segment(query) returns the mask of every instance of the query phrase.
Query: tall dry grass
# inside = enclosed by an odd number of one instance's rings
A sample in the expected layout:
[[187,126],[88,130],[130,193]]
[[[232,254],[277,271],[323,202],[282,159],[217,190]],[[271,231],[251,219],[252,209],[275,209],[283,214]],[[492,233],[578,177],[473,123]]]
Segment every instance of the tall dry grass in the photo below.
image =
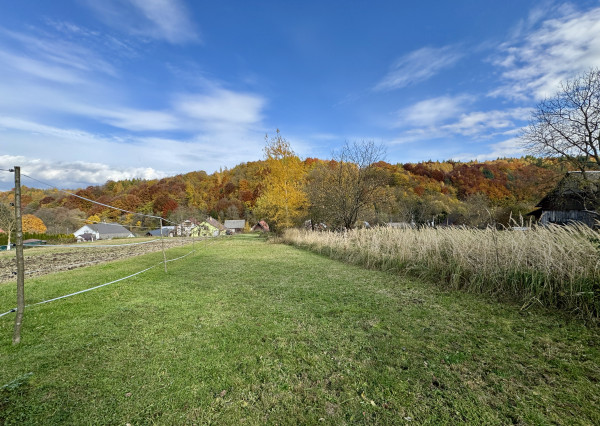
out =
[[282,237],[284,241],[341,260],[371,268],[398,271],[437,282],[441,281],[452,288],[497,295],[519,301],[525,307],[536,303],[572,312],[597,323],[600,313],[600,233],[583,226],[551,227],[535,227],[526,231],[497,230],[493,229],[441,228],[403,229],[381,228],[353,230],[345,233],[317,232],[294,229],[287,230]]

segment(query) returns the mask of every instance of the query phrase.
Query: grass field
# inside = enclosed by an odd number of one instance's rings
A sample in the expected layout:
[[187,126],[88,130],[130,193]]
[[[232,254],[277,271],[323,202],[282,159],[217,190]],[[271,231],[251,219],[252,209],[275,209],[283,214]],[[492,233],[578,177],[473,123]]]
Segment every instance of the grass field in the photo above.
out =
[[[131,279],[66,299],[26,310],[21,345],[13,347],[11,341],[14,314],[0,318],[0,424],[352,424],[455,423],[488,424],[600,424],[600,331],[558,313],[541,310],[520,311],[518,306],[500,304],[482,296],[453,291],[384,272],[364,269],[284,245],[272,244],[254,236],[241,236],[198,245],[197,253],[170,264],[166,275],[160,266]],[[161,261],[162,254],[156,253],[26,281],[28,304],[120,278]],[[14,307],[14,283],[0,284],[0,313]],[[188,253],[190,246],[168,250],[171,258]]]
[[524,232],[491,228],[483,229],[456,227],[394,229],[389,227],[376,227],[372,229],[356,229],[341,233],[329,232],[315,232],[299,229],[287,229],[283,235],[282,241],[335,259],[369,268],[393,272],[441,285],[448,288],[495,296],[502,301],[510,300],[526,307],[534,304],[560,310],[583,319],[594,325],[600,326],[600,233],[586,226],[554,226],[535,226]]

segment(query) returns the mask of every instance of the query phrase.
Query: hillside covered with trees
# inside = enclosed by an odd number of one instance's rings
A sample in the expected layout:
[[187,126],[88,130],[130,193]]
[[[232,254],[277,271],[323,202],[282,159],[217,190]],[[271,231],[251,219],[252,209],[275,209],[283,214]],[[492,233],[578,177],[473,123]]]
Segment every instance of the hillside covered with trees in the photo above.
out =
[[[341,190],[339,179],[344,179],[341,164],[352,164],[355,169],[358,161],[323,160],[315,158],[300,159],[294,154],[289,145],[279,134],[268,143],[265,160],[245,163],[209,174],[201,170],[158,180],[122,180],[70,191],[76,195],[126,210],[160,216],[176,221],[189,217],[212,216],[220,220],[244,218],[251,222],[264,218],[271,219],[275,227],[286,227],[312,219],[313,223],[332,223],[336,220],[327,214],[327,201],[340,195],[349,196],[348,190]],[[563,175],[567,166],[555,159],[528,158],[508,158],[482,162],[458,162],[454,161],[395,164],[379,161],[370,166],[371,179],[376,174],[377,186],[368,190],[369,196],[350,220],[374,224],[392,222],[462,224],[480,227],[490,223],[508,224],[510,217],[516,218],[529,212]],[[24,213],[33,215],[43,221],[48,233],[71,233],[89,219],[119,222],[136,230],[157,226],[157,220],[119,212],[54,189],[46,190],[22,187]],[[283,218],[276,208],[278,194],[273,195],[278,180],[285,180],[286,172],[291,172],[295,193],[294,215]],[[0,202],[10,203],[14,196],[12,191],[0,193]],[[331,170],[340,170],[336,177],[323,178]],[[343,225],[348,219],[340,219],[336,225]],[[284,167],[277,166],[287,161]]]

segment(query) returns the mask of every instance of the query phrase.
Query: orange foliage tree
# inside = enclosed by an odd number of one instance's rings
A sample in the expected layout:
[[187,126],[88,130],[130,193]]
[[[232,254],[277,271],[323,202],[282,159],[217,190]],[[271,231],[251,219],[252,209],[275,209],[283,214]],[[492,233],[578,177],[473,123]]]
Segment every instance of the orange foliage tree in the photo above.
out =
[[27,214],[22,217],[22,226],[23,232],[32,233],[46,233],[47,228],[43,221],[39,218],[31,214]]

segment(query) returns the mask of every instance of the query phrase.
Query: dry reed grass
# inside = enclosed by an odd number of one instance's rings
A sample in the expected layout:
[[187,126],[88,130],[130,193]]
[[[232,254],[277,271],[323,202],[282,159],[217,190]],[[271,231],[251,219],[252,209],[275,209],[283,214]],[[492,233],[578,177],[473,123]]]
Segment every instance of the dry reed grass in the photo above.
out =
[[521,302],[524,308],[537,303],[571,312],[597,323],[600,315],[600,233],[584,226],[550,227],[534,227],[526,231],[497,230],[493,229],[439,228],[403,229],[382,228],[353,230],[344,233],[316,232],[294,229],[287,230],[283,236],[283,241],[341,260],[373,268],[396,271],[434,281],[441,281],[452,288],[495,295]]

